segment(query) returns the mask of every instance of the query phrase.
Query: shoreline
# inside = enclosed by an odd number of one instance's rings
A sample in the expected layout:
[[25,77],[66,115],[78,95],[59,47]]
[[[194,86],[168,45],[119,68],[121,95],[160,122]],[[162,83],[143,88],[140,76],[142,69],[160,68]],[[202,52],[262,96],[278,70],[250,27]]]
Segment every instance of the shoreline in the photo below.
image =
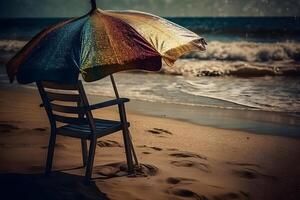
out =
[[[177,120],[190,123],[197,125],[230,130],[235,130],[249,132],[255,134],[272,135],[299,138],[300,136],[300,118],[296,116],[292,116],[289,114],[278,112],[254,110],[231,109],[215,107],[190,106],[184,105],[155,102],[149,102],[138,100],[130,100],[127,106],[130,113],[147,116],[157,117]],[[93,96],[91,102],[97,102],[97,100],[108,99],[100,96]],[[285,135],[282,135],[283,131]]]
[[[154,102],[132,99],[130,101],[126,106],[128,112],[133,114],[163,118],[172,119],[190,123],[197,125],[230,130],[245,131],[254,134],[272,135],[295,138],[300,138],[300,117],[295,116],[291,113],[273,111],[251,110],[246,109],[247,106],[236,104],[236,107],[231,109],[218,107],[200,106],[193,106],[169,103]],[[38,90],[35,87],[19,86],[15,84],[0,84],[0,88],[5,90],[10,89],[18,91],[22,90],[34,93]],[[113,98],[104,96],[87,94],[91,104],[107,100]],[[210,98],[204,96],[203,101],[209,101]]]

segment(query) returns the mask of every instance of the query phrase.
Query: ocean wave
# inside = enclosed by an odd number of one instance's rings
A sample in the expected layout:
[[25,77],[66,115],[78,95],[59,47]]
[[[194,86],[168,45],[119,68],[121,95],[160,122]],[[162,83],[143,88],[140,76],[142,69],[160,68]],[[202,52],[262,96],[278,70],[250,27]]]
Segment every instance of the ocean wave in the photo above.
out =
[[[166,74],[177,75],[204,76],[244,76],[248,77],[269,76],[300,76],[300,43],[285,42],[277,43],[236,42],[227,42],[213,41],[208,44],[206,52],[193,52],[183,57],[176,62],[174,66],[170,67],[164,65],[161,72]],[[0,40],[0,60],[7,60],[24,46],[27,41],[19,40]]]
[[190,58],[202,60],[209,60],[232,61],[260,62],[281,61],[300,61],[300,43],[285,42],[277,43],[267,43],[245,42],[224,42],[214,41],[209,43],[208,44],[207,49],[205,53],[198,52],[194,52],[187,55],[183,58]]
[[267,62],[263,63],[259,62],[232,61],[205,60],[200,61],[195,59],[181,59],[176,62],[174,66],[170,67],[165,65],[161,71],[163,73],[173,75],[198,76],[230,76],[249,77],[272,76],[300,76],[300,63],[295,62],[291,61],[285,61]]
[[4,52],[16,52],[20,50],[27,42],[28,41],[18,40],[0,40],[0,50]]
[[[278,61],[300,61],[300,43],[287,42],[273,43],[267,43],[245,42],[227,42],[213,41],[208,44],[206,52],[193,52],[183,57],[183,58],[188,59],[208,60],[231,61],[261,62]],[[28,41],[21,40],[0,40],[0,50],[5,51],[18,52]]]
[[[300,82],[298,77],[284,77],[280,76],[274,77],[241,78],[229,76],[223,77],[204,77],[168,76],[152,73],[144,73],[140,74],[130,73],[117,73],[115,76],[120,95],[128,98],[133,99],[151,102],[157,102],[170,104],[203,107],[219,108],[234,109],[271,111],[293,113],[295,115],[299,115],[300,111]],[[115,97],[109,77],[102,80],[90,83],[83,82],[87,93],[92,96]],[[6,74],[0,74],[0,84],[10,84]],[[36,88],[33,83],[28,85],[22,85],[22,87]],[[16,87],[18,83],[14,83]]]

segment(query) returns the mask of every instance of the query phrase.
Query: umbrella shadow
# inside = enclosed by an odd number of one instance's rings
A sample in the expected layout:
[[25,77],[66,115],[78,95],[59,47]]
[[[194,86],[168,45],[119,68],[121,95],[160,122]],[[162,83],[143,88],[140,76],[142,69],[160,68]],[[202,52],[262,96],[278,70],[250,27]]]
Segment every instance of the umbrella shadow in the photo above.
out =
[[99,189],[94,182],[88,185],[84,184],[83,177],[81,176],[69,174],[61,172],[53,172],[50,176],[46,176],[43,174],[26,174],[12,173],[0,174],[0,199],[9,199],[38,200],[42,199],[47,200],[53,199],[57,200],[90,199],[88,200],[96,199],[104,200],[109,199],[104,193],[102,193]]

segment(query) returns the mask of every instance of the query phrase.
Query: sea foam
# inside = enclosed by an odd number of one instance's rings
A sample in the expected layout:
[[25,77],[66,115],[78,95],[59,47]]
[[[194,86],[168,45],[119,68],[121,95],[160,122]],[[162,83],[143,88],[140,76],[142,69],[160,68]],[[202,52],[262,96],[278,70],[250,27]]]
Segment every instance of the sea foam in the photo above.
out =
[[275,43],[267,43],[245,42],[224,42],[214,41],[210,42],[205,53],[196,52],[186,55],[185,58],[192,58],[202,60],[211,60],[234,61],[258,62],[281,61],[300,61],[300,43],[287,42]]
[[16,40],[0,40],[0,51],[5,52],[16,52],[20,50],[27,42],[28,41]]
[[[175,75],[204,76],[250,76],[300,76],[300,43],[287,42],[273,43],[241,42],[227,42],[213,41],[208,43],[207,50],[206,52],[193,52],[184,56],[176,62],[174,66],[170,67],[164,65],[160,73]],[[0,51],[3,55],[0,59],[6,60],[9,59],[8,53],[12,56],[24,46],[28,41],[16,40],[0,40]]]

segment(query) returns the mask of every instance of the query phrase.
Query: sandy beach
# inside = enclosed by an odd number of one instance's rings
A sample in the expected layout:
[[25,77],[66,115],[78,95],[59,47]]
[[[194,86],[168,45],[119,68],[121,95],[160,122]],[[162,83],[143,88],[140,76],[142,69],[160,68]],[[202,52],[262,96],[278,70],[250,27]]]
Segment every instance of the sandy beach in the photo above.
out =
[[[201,1],[197,0],[181,1],[177,0],[135,1],[124,0],[112,1],[88,0],[58,1],[11,0],[0,2],[0,115],[0,200],[300,200],[300,14],[300,1],[287,0],[281,3],[265,0],[239,1],[219,0]],[[91,139],[90,158],[88,162],[83,161],[86,151],[83,140],[57,135],[55,144],[54,159],[47,160],[47,153],[51,159],[54,151],[47,151],[51,134],[51,150],[55,139],[43,104],[48,108],[49,101],[42,102],[35,83],[41,81],[70,84],[79,80],[83,83],[78,86],[80,98],[71,91],[72,95],[51,94],[56,87],[48,86],[48,93],[54,112],[50,119],[56,123],[57,128],[65,133]],[[123,106],[116,106],[92,111],[95,123],[86,108],[94,108],[98,106],[87,106],[85,92],[90,105],[119,97],[131,99],[126,104],[126,112],[134,149],[134,170],[125,163],[130,153],[124,150],[132,145],[122,141],[128,137],[120,131],[98,139],[96,144],[94,138],[121,129],[127,134]],[[88,134],[86,120],[97,136],[82,136],[78,129]],[[88,119],[65,118],[65,114],[70,117],[86,115]],[[121,124],[100,119],[118,120],[123,119]],[[48,173],[52,162],[52,172],[45,174],[46,160]],[[74,103],[82,108],[74,108],[68,103]],[[58,121],[71,123],[65,127]],[[42,95],[44,90],[39,86]],[[90,183],[91,168],[93,169]]]
[[[202,126],[175,120],[134,114],[128,108],[128,118],[131,123],[130,128],[137,153],[145,176],[128,177],[125,172],[124,165],[125,157],[122,139],[122,135],[119,133],[99,139],[95,159],[93,174],[93,183],[88,186],[83,183],[84,168],[82,168],[80,140],[58,136],[54,159],[54,171],[50,177],[43,176],[49,135],[49,125],[44,109],[39,107],[41,100],[36,90],[5,86],[1,86],[0,95],[0,189],[1,199],[112,199],[116,200],[125,199],[157,199],[202,199],[217,200],[226,199],[283,200],[295,200],[300,199],[300,139],[267,135],[260,135],[234,130],[228,130]],[[94,117],[103,117],[111,119],[118,119],[117,109],[110,108],[94,111]]]

